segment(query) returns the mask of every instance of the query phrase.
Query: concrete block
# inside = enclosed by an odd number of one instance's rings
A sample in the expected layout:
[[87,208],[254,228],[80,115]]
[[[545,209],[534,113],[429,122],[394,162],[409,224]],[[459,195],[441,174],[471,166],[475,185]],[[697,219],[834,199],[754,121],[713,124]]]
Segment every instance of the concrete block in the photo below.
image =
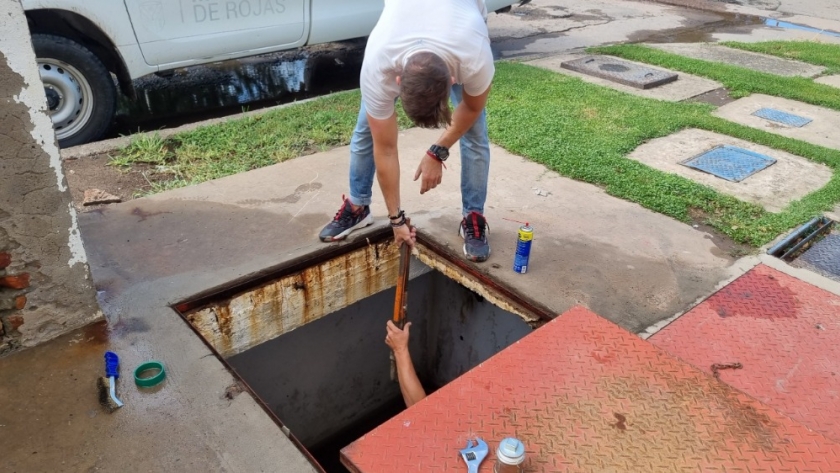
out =
[[[679,175],[745,201],[757,204],[772,212],[782,211],[791,201],[797,200],[827,184],[832,176],[832,170],[828,167],[791,154],[724,135],[697,129],[688,129],[666,137],[650,141],[637,148],[628,157],[663,171]],[[681,162],[720,145],[735,146],[767,155],[777,160],[775,164],[739,182],[732,182],[680,164]]]
[[[708,79],[681,73],[676,81],[650,89],[642,89],[617,83],[607,79],[600,78],[566,69],[560,66],[563,62],[581,59],[584,55],[563,54],[525,62],[531,65],[551,70],[559,73],[576,77],[588,82],[612,88],[623,92],[654,99],[669,101],[681,101],[724,87],[719,83]],[[660,71],[674,72],[668,70],[630,61],[625,61]]]
[[[743,98],[719,108],[713,113],[717,116],[734,122],[784,136],[797,139],[829,148],[840,149],[840,136],[836,132],[837,125],[840,121],[840,112],[829,109],[782,98],[758,94],[754,94],[748,97]],[[802,127],[795,127],[787,126],[752,115],[761,108],[770,108],[812,119],[812,122]]]
[[840,74],[832,75],[820,77],[815,79],[814,81],[821,84],[828,85],[834,87],[840,88]]
[[756,53],[729,48],[724,46],[706,43],[658,43],[647,45],[657,49],[687,57],[739,66],[761,72],[790,77],[815,77],[823,73],[826,68],[797,61]]

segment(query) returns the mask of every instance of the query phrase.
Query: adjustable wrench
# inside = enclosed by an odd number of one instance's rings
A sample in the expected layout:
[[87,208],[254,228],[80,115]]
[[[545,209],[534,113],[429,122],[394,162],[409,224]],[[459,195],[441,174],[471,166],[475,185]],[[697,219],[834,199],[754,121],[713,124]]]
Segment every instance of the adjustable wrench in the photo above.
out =
[[481,463],[487,455],[489,451],[487,444],[480,438],[476,438],[474,441],[468,439],[466,448],[461,450],[460,451],[461,455],[468,467],[468,473],[478,473],[479,467]]

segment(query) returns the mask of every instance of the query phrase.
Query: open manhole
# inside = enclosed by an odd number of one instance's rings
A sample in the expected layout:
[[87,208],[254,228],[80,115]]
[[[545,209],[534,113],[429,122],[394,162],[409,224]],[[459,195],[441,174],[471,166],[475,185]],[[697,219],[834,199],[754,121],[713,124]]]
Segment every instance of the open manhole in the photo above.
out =
[[[398,383],[390,379],[390,350],[385,344],[385,325],[392,315],[400,254],[389,238],[390,231],[307,258],[280,270],[212,290],[176,306],[180,314],[236,374],[279,424],[287,428],[298,445],[313,455],[327,472],[345,472],[339,461],[339,450],[404,409]],[[529,333],[552,314],[487,279],[458,259],[450,259],[442,249],[420,236],[414,258],[408,290],[408,320],[412,322],[410,348],[418,376],[429,393],[450,382]]]

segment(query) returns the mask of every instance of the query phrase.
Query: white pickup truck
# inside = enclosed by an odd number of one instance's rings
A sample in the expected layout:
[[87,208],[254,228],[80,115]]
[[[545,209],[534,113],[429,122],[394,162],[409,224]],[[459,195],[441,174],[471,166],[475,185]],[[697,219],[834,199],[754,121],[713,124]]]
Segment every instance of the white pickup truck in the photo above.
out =
[[[146,75],[188,66],[268,53],[322,43],[365,37],[370,33],[382,10],[384,0],[21,0],[28,19],[33,44],[47,96],[49,109],[60,146],[67,147],[91,141],[102,136],[111,125],[116,110],[117,90],[114,78],[125,96],[133,97],[132,80]],[[489,12],[508,10],[517,0],[485,0]]]

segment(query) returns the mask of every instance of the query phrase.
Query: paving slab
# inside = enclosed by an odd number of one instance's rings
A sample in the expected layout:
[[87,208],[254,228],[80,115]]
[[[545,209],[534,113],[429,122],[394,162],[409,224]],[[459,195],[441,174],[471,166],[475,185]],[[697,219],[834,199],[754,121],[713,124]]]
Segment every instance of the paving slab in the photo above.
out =
[[[797,421],[835,441],[840,441],[840,312],[840,297],[763,265],[759,265],[727,286],[649,339],[654,344],[709,374],[717,371],[721,380]],[[716,370],[712,365],[740,363],[741,368]]]
[[[686,129],[669,136],[652,140],[642,145],[629,154],[628,158],[638,161],[660,170],[685,177],[745,201],[757,204],[772,212],[780,212],[791,202],[799,199],[825,186],[830,180],[833,174],[832,170],[826,166],[795,155],[725,135],[698,129]],[[777,160],[775,163],[739,182],[732,182],[680,164],[684,161],[716,147],[724,145],[733,146],[768,156]]]
[[[839,444],[768,407],[582,308],[575,308],[539,329],[342,449],[342,461],[356,473],[393,472],[464,471],[465,467],[458,452],[470,438],[481,437],[493,452],[504,437],[515,436],[523,442],[526,452],[524,471],[577,472],[606,471],[685,472],[737,471],[744,472],[793,471],[836,472],[840,456]],[[493,472],[492,452],[477,471]]]
[[[686,100],[723,87],[720,83],[707,79],[679,72],[677,80],[673,82],[649,89],[644,89],[622,84],[606,79],[566,69],[561,66],[562,62],[572,61],[584,58],[587,55],[575,54],[561,54],[537,59],[524,63],[563,74],[579,78],[587,82],[608,87],[635,95],[654,99],[670,101],[679,101]],[[620,59],[623,61],[659,71],[674,72],[644,64]]]
[[[840,112],[826,108],[782,98],[760,94],[754,94],[719,107],[712,114],[730,121],[776,134],[804,141],[829,148],[840,149],[840,136],[836,131],[837,124],[840,123]],[[770,108],[814,120],[803,127],[798,127],[785,125],[753,115],[757,111],[764,108]]]
[[791,77],[816,77],[824,72],[826,68],[801,62],[753,52],[744,51],[710,43],[652,43],[648,46],[678,55],[707,61],[723,63],[772,74]]
[[827,85],[838,88],[840,88],[840,74],[835,75],[831,75],[819,77],[815,79],[815,82]]

